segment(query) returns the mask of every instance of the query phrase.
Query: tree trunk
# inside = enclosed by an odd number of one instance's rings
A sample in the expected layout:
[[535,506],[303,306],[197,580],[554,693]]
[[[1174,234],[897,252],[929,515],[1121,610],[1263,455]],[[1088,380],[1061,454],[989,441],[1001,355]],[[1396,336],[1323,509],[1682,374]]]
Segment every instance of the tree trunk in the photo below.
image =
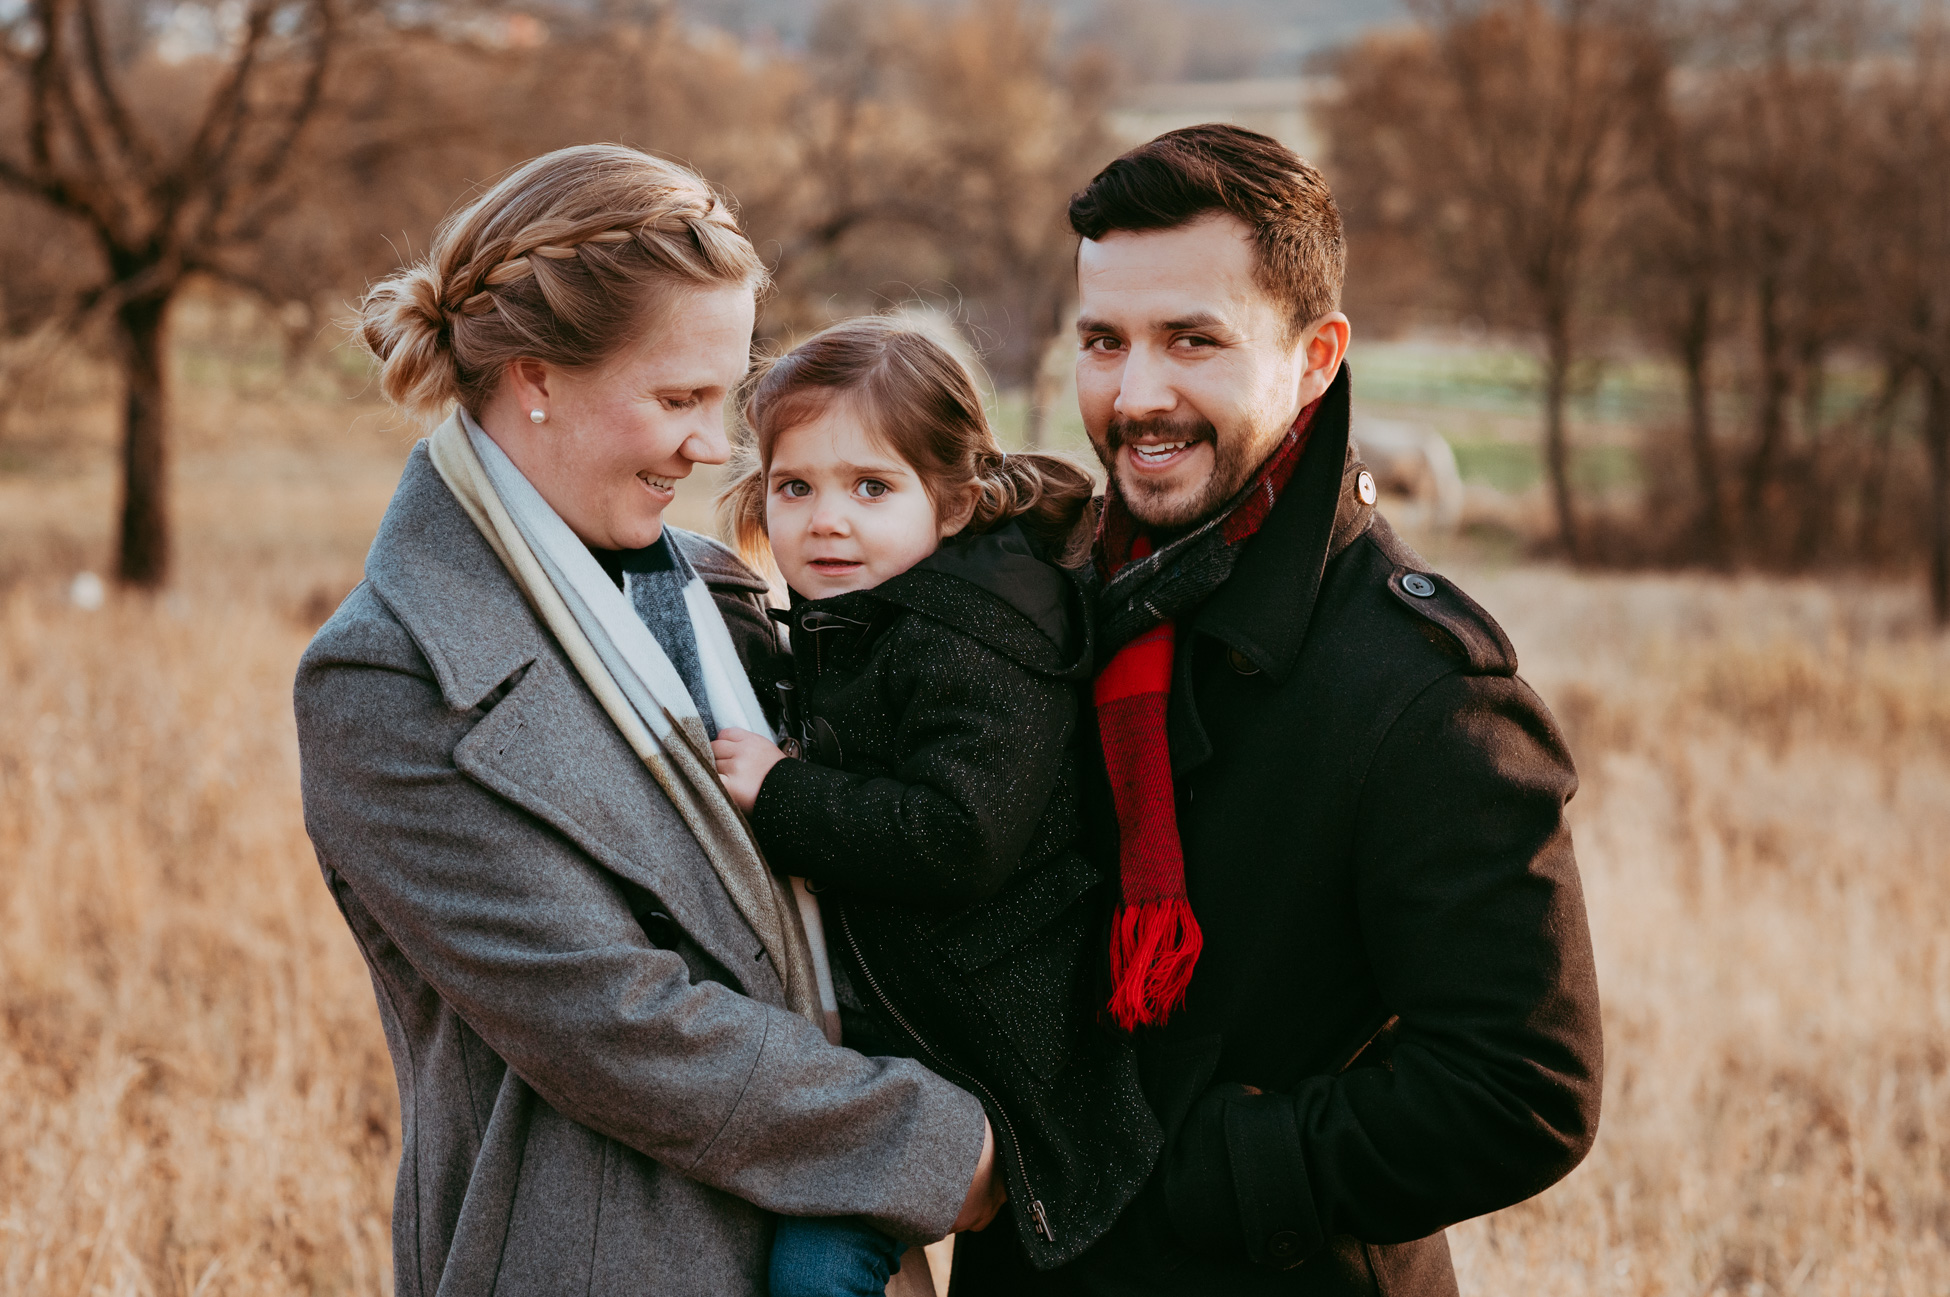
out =
[[1063,378],[1056,368],[1055,349],[1066,340],[1060,332],[1041,341],[1037,348],[1038,364],[1032,376],[1029,388],[1025,435],[1026,449],[1041,450],[1046,442],[1051,413],[1063,389]]
[[1546,324],[1544,454],[1556,519],[1560,546],[1574,562],[1580,556],[1570,473],[1568,437],[1565,415],[1572,351],[1568,319],[1555,314]]
[[1047,438],[1051,410],[1060,396],[1063,383],[1057,351],[1071,334],[1072,317],[1066,297],[1056,296],[1049,300],[1042,311],[1041,334],[1033,348],[1034,359],[1026,394],[1028,402],[1025,424],[1025,446],[1031,450],[1042,450]]
[[1785,355],[1785,343],[1779,317],[1780,309],[1778,288],[1772,276],[1764,277],[1759,287],[1758,320],[1760,355],[1760,387],[1755,448],[1746,473],[1745,503],[1750,539],[1756,539],[1762,520],[1766,491],[1774,475],[1775,462],[1784,438],[1789,376]]
[[1924,428],[1930,467],[1930,589],[1933,618],[1939,628],[1950,627],[1950,382],[1940,370],[1927,375],[1927,403]]
[[1688,421],[1688,437],[1694,463],[1699,504],[1699,532],[1709,563],[1719,567],[1728,566],[1730,554],[1719,462],[1713,440],[1709,375],[1712,310],[1711,292],[1697,287],[1691,294],[1687,322],[1680,338]]
[[1871,452],[1861,487],[1855,542],[1856,558],[1872,562],[1881,559],[1883,531],[1881,519],[1884,493],[1892,454],[1897,415],[1909,371],[1907,363],[1893,358],[1885,361],[1884,380],[1873,411]]
[[166,322],[168,298],[147,298],[126,304],[116,314],[126,389],[123,437],[123,495],[119,541],[118,576],[124,583],[145,588],[158,588],[167,577],[169,565],[169,527],[165,454],[168,410],[166,374],[167,356]]

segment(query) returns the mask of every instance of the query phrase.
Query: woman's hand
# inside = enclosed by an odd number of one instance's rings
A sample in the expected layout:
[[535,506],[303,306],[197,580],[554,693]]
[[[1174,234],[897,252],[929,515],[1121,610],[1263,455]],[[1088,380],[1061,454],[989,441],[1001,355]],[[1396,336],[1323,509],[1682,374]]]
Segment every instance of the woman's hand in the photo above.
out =
[[770,739],[738,728],[721,729],[712,747],[719,774],[733,802],[741,811],[749,813],[753,808],[762,782],[773,766],[785,757],[783,753]]
[[992,1222],[1007,1199],[1006,1180],[995,1172],[995,1142],[992,1129],[985,1115],[983,1148],[962,1209],[953,1226],[953,1232],[982,1231]]

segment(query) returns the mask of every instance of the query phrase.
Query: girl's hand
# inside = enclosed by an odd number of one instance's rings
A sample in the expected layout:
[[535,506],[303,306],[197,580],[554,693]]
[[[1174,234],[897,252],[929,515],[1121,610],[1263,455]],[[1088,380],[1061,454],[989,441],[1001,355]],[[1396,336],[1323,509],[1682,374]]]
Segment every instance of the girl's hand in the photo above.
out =
[[784,754],[770,739],[738,728],[725,728],[711,746],[718,770],[732,801],[741,811],[749,813],[753,808],[762,782],[773,766],[784,759]]

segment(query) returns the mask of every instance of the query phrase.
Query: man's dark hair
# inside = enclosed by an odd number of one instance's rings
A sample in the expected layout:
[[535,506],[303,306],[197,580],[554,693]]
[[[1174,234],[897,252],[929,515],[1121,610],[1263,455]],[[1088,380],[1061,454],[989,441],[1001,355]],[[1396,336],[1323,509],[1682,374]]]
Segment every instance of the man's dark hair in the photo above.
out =
[[1205,124],[1171,131],[1125,153],[1105,167],[1069,204],[1070,225],[1082,238],[1096,240],[1112,232],[1174,229],[1216,212],[1230,213],[1252,229],[1257,252],[1256,278],[1268,295],[1288,308],[1295,331],[1338,307],[1346,265],[1341,217],[1328,185],[1315,168],[1272,137],[1226,124]]

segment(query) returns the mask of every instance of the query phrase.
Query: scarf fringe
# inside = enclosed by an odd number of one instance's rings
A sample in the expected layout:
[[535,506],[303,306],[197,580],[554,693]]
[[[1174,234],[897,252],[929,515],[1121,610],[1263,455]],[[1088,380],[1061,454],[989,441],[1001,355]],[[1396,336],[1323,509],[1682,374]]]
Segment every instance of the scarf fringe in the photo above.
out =
[[1114,919],[1111,944],[1112,995],[1108,1006],[1116,1023],[1127,1032],[1141,1025],[1162,1025],[1173,1010],[1183,1004],[1203,942],[1202,933],[1186,896],[1182,894],[1121,906]]

